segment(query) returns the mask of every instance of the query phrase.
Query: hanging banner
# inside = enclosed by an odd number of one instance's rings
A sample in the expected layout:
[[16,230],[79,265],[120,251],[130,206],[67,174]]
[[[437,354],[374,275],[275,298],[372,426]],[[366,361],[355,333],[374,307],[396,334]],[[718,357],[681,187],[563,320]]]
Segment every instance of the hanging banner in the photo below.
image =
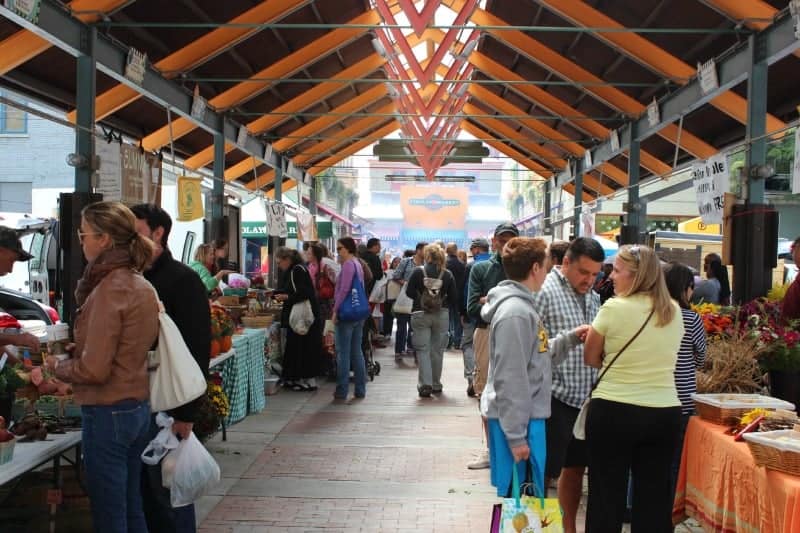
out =
[[800,127],[795,129],[795,137],[794,160],[792,178],[792,194],[800,194]]
[[286,218],[285,207],[283,204],[275,202],[266,204],[268,234],[271,236],[285,238],[288,236],[288,230]]
[[719,153],[705,161],[699,161],[694,163],[692,168],[693,184],[697,200],[698,208],[703,223],[710,224],[719,224],[723,222],[724,195],[729,189],[729,177],[726,153]]
[[177,221],[191,221],[203,218],[204,214],[202,190],[202,178],[198,178],[183,176],[177,177]]
[[315,241],[319,240],[317,232],[315,217],[309,213],[297,211],[296,215],[297,223],[297,239],[301,241]]
[[121,144],[121,202],[129,206],[141,203],[151,203],[160,206],[161,195],[162,175],[161,160],[157,155],[143,152],[139,147],[133,145]]

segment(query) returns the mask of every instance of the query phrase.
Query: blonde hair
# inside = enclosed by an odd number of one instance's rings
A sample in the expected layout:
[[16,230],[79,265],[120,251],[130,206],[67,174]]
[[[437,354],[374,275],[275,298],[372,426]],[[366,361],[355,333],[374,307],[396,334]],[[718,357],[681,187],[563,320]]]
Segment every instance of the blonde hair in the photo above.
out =
[[620,248],[616,257],[633,273],[634,278],[630,289],[619,296],[631,296],[637,294],[644,294],[650,296],[656,316],[656,326],[664,326],[668,324],[674,319],[675,311],[673,303],[665,281],[659,258],[651,248],[643,245],[628,245]]
[[138,271],[144,271],[154,256],[155,246],[151,240],[138,234],[135,226],[136,218],[133,212],[124,204],[117,202],[97,202],[84,207],[81,214],[84,221],[99,233],[108,235],[112,243],[112,248],[127,248],[130,254],[132,267]]
[[445,257],[443,249],[436,243],[427,245],[424,249],[424,258],[425,262],[437,265],[440,268],[444,267],[445,261]]
[[205,243],[199,245],[196,250],[194,256],[194,260],[199,262],[205,264],[206,256],[211,252],[215,250],[212,244]]

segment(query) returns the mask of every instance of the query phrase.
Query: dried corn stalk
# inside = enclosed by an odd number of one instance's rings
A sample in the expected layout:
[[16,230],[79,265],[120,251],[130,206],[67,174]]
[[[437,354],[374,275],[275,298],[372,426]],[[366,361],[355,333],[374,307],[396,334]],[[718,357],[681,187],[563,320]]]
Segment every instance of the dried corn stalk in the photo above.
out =
[[703,369],[697,372],[697,389],[699,393],[758,393],[764,390],[763,374],[758,364],[758,358],[768,349],[759,345],[758,339],[749,339],[740,334],[732,337],[722,337],[709,339],[706,357],[706,363]]

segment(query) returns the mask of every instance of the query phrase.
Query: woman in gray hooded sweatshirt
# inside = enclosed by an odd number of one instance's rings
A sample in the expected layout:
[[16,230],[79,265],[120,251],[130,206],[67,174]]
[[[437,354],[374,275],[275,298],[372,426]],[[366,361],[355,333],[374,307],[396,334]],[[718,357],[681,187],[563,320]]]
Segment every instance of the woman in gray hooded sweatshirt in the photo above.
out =
[[529,461],[538,496],[544,496],[544,473],[546,454],[545,421],[550,415],[552,365],[560,363],[566,356],[568,350],[583,341],[589,326],[585,325],[550,340],[534,307],[532,293],[539,290],[549,269],[546,243],[543,239],[519,237],[508,241],[502,252],[502,262],[507,279],[488,292],[487,302],[481,313],[482,319],[490,323],[490,357],[488,381],[481,398],[481,412],[489,421],[489,444],[491,480],[499,496],[506,497],[510,494],[512,468],[516,465],[521,480],[525,479],[527,471],[525,461]]

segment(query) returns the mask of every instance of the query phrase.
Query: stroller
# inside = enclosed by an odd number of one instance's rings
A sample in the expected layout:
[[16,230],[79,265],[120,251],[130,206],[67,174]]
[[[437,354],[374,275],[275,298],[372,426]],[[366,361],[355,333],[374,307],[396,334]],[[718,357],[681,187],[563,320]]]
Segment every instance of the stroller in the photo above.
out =
[[[372,340],[373,336],[377,331],[375,327],[374,322],[370,317],[364,323],[362,335],[362,351],[364,356],[367,375],[370,381],[374,381],[374,377],[380,374],[381,367],[380,363],[374,360],[374,352]],[[337,365],[335,348],[333,344],[333,336],[331,335],[325,342],[325,348],[330,359],[329,362],[328,379],[335,382],[337,374]]]

